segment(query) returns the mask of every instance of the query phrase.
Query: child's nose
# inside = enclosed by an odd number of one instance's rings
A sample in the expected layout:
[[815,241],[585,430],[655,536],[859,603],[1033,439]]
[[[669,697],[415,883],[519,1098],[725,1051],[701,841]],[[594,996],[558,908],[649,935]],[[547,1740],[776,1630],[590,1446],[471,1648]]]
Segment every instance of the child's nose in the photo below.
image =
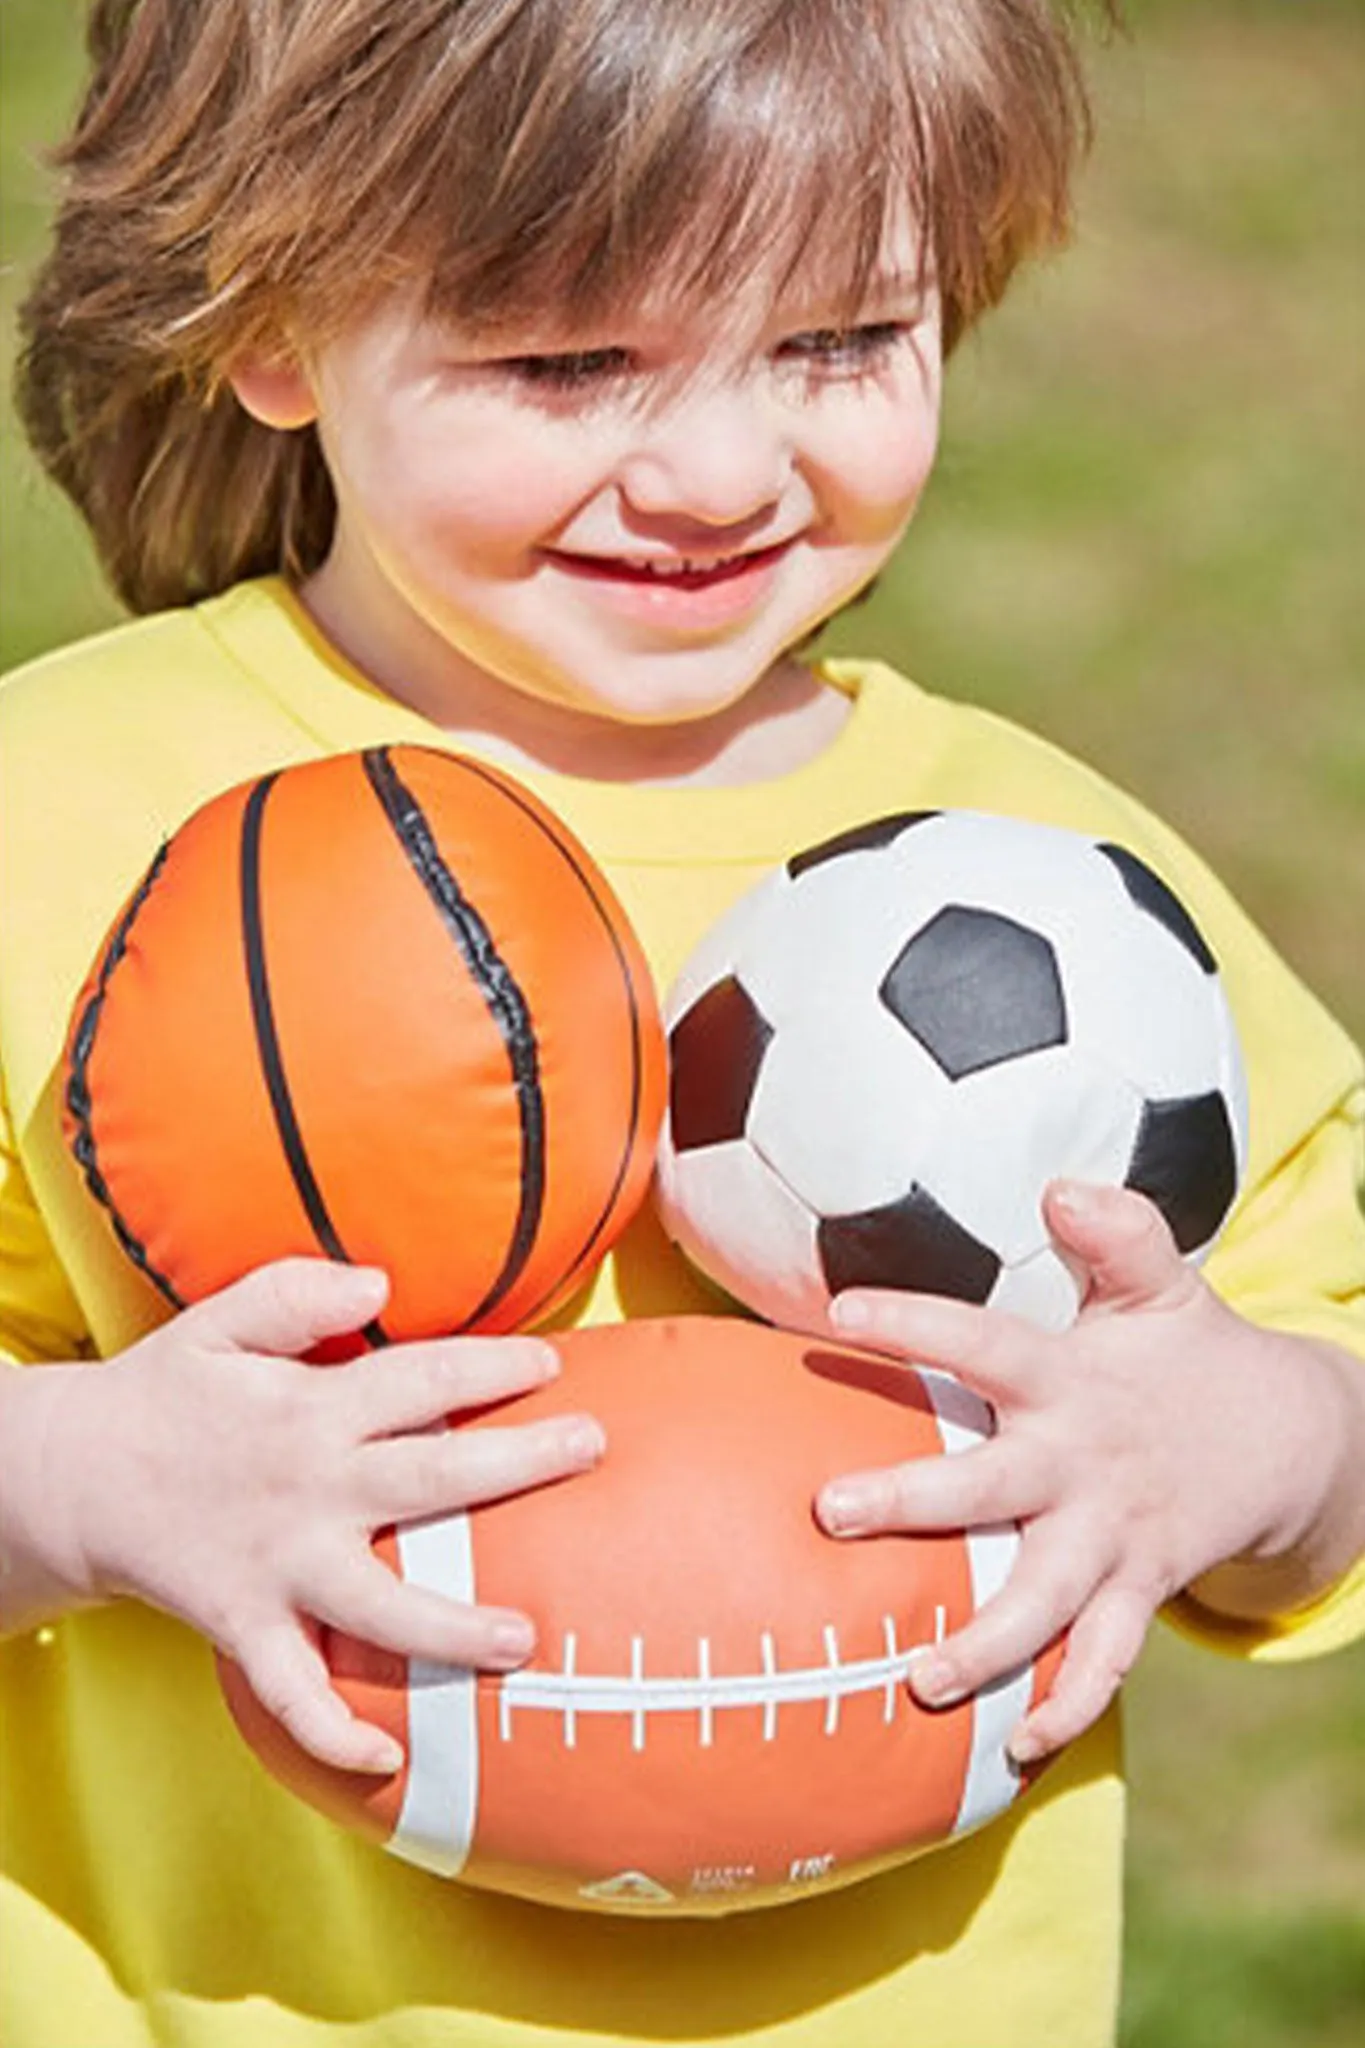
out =
[[620,471],[623,491],[632,508],[644,514],[686,516],[710,526],[738,524],[763,512],[781,497],[793,466],[793,450],[780,418],[761,396],[728,386],[689,394],[660,417],[646,420]]

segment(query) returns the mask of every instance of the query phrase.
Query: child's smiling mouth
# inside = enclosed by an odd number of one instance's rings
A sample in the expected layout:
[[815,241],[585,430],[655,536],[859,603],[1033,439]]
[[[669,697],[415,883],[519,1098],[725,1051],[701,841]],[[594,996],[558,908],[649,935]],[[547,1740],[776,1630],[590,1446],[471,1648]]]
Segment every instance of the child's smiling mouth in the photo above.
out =
[[707,558],[695,555],[631,553],[619,555],[593,554],[551,547],[542,552],[558,567],[585,579],[632,587],[660,588],[681,592],[702,592],[754,576],[774,566],[794,545],[795,536],[757,549]]

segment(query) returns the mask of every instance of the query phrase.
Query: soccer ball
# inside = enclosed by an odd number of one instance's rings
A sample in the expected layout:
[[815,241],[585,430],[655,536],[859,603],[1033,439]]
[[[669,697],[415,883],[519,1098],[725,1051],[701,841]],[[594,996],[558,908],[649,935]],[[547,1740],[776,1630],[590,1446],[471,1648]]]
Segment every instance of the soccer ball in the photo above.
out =
[[1123,847],[1052,827],[962,810],[883,817],[797,855],[739,900],[686,961],[665,1008],[672,1064],[670,1104],[658,1157],[658,1200],[666,1228],[697,1266],[743,1303],[784,1326],[825,1330],[830,1297],[852,1284],[915,1289],[1000,1307],[1054,1330],[1074,1320],[1085,1281],[1051,1239],[1040,1210],[1045,1185],[1059,1176],[1137,1189],[1157,1203],[1183,1255],[1197,1261],[1210,1248],[1235,1197],[1247,1150],[1246,1090],[1237,1038],[1214,958],[1183,904],[1146,864]]

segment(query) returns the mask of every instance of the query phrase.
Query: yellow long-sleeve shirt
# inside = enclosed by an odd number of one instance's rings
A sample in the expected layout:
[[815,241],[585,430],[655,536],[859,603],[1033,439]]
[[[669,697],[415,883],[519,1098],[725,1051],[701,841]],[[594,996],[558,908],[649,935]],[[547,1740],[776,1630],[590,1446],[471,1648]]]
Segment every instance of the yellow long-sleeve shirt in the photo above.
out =
[[[127,1601],[74,1615],[0,1651],[0,2036],[14,2048],[548,2048],[548,2043],[759,2042],[778,2048],[1098,2048],[1111,2037],[1117,1980],[1123,1803],[1114,1712],[1069,1751],[1005,1820],[899,1871],[801,1905],[697,1925],[568,1915],[444,1884],[339,1831],[267,1780],[222,1710],[208,1646],[167,1618]],[[116,1351],[164,1313],[85,1190],[58,1132],[55,1077],[71,1002],[113,914],[165,836],[216,790],[289,761],[384,742],[447,743],[424,719],[387,698],[328,649],[283,585],[268,580],[201,607],[132,625],[22,670],[0,693],[0,1034],[6,1125],[0,1136],[0,1348],[24,1362]],[[742,890],[797,848],[891,809],[959,806],[1025,815],[1122,840],[1162,873],[1190,905],[1217,954],[1247,1053],[1253,1139],[1246,1189],[1207,1274],[1242,1313],[1365,1351],[1365,1226],[1359,1205],[1365,1096],[1359,1056],[1185,846],[1124,795],[1056,750],[996,718],[930,696],[878,665],[842,662],[826,670],[853,708],[835,745],[795,773],[745,788],[657,789],[526,775],[602,863],[640,935],[662,989],[705,929]],[[714,1306],[646,1212],[571,1312],[586,1321]],[[1280,1626],[1220,1626],[1185,1602],[1181,1624],[1243,1655],[1310,1655],[1365,1631],[1365,1571]]]

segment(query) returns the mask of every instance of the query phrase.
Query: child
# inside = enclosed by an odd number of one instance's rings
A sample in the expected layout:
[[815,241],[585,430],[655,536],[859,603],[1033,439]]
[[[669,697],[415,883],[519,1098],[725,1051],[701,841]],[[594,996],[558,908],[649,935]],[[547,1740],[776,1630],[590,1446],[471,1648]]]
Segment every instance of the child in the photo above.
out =
[[[1360,1060],[1186,848],[1130,800],[1050,747],[865,662],[806,667],[795,650],[886,563],[934,460],[941,359],[1028,254],[1059,236],[1084,116],[1071,55],[1040,0],[99,0],[92,87],[68,154],[70,197],[28,308],[21,395],[32,440],[84,513],[137,623],[33,666],[4,690],[3,1047],[10,1128],[0,1220],[4,1342],[23,1369],[0,1372],[0,1527],[5,1605],[4,2021],[13,2048],[300,2048],[678,2040],[1091,2048],[1111,2037],[1123,1802],[1112,1694],[1158,1604],[1178,1593],[1184,1626],[1246,1654],[1311,1654],[1361,1631],[1365,1405]],[[435,1881],[334,1829],[265,1778],[220,1710],[209,1643],[226,1648],[306,1748],[363,1772],[395,1761],[328,1689],[312,1628],[324,1620],[403,1653],[501,1669],[530,1651],[524,1617],[458,1610],[399,1587],[369,1557],[372,1529],[576,1472],[602,1453],[594,1422],[437,1442],[423,1425],[452,1409],[516,1393],[555,1367],[544,1339],[433,1341],[319,1372],[299,1355],[377,1312],[383,1276],[302,1260],[263,1270],[162,1326],[61,1147],[54,1076],[70,1003],[110,917],[164,835],[215,790],[293,759],[404,738],[478,751],[521,772],[591,845],[633,915],[661,983],[733,896],[797,847],[892,808],[961,805],[1021,813],[1122,839],[1171,878],[1218,952],[1247,1046],[1254,1136],[1247,1190],[1205,1285],[1137,1197],[1056,1189],[1049,1221],[1092,1276],[1076,1330],[1046,1339],[991,1313],[907,1297],[846,1297],[842,1327],[963,1374],[1000,1412],[991,1447],[901,1473],[834,1475],[818,1509],[833,1535],[1022,1518],[1027,1533],[1012,1586],[915,1681],[931,1701],[986,1683],[1070,1622],[1072,1650],[1053,1697],[1014,1734],[1019,1757],[1071,1744],[1008,1820],[880,1879],[789,1909],[700,1924],[564,1915]],[[646,1214],[569,1318],[604,1320],[708,1305]]]

